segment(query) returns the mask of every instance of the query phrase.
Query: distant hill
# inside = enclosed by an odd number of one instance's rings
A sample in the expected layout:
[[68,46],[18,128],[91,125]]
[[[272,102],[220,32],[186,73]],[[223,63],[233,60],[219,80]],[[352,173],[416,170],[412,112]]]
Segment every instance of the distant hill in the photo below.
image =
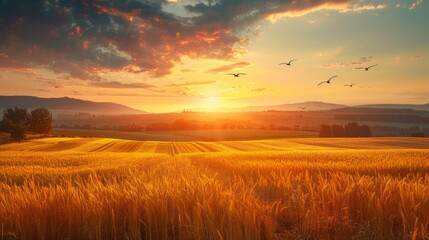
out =
[[26,108],[30,110],[43,107],[51,111],[54,115],[59,114],[64,114],[87,113],[93,114],[116,115],[125,115],[142,114],[146,113],[146,112],[135,109],[122,105],[114,103],[106,102],[95,102],[71,98],[66,97],[58,98],[41,98],[30,96],[0,96],[0,105],[1,115],[3,114],[3,110],[9,108],[18,107],[22,108]]
[[429,111],[429,103],[427,104],[372,104],[355,106],[355,107],[372,108],[380,108],[399,109],[410,109],[420,111]]
[[429,111],[422,110],[418,110],[407,108],[387,108],[367,107],[343,107],[345,108],[332,109],[331,112],[340,113],[346,113],[367,114],[400,114],[419,115],[428,115]]
[[251,112],[274,111],[304,111],[335,110],[353,112],[393,112],[398,113],[398,109],[399,110],[409,113],[405,110],[416,111],[429,111],[429,104],[374,104],[362,105],[350,106],[338,104],[322,102],[320,101],[310,101],[306,102],[296,103],[276,105],[260,106],[252,106],[237,108],[223,108],[218,110],[225,112]]
[[[328,110],[346,107],[346,105],[342,105],[338,104],[328,103],[317,101],[311,101],[307,102],[287,104],[276,105],[264,106],[252,106],[240,108],[229,109],[225,109],[225,111],[231,111],[248,112],[271,111],[300,111],[304,110],[307,111],[311,111]],[[301,108],[306,108],[304,109]]]

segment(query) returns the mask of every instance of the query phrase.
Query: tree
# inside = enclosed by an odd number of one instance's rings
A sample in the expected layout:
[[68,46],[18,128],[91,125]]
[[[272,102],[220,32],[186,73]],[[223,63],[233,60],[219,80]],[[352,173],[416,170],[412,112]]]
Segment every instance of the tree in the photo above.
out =
[[20,140],[24,139],[29,127],[29,121],[30,117],[26,109],[19,108],[15,107],[15,108],[6,109],[3,115],[3,119],[1,124],[5,131],[10,133],[11,137],[16,140]]
[[329,125],[324,124],[320,126],[319,135],[319,137],[332,137],[332,135],[331,126]]
[[332,136],[335,137],[345,137],[345,130],[343,125],[334,124],[331,126]]
[[7,123],[5,122],[7,121],[1,120],[0,123],[0,132],[9,132],[9,127]]
[[367,125],[363,125],[359,126],[359,136],[362,137],[372,137],[372,133],[370,127]]
[[360,133],[360,129],[358,123],[354,122],[350,122],[345,125],[345,136],[348,137],[358,137],[360,136],[359,131]]
[[414,133],[410,134],[410,137],[426,137],[424,133],[422,132],[416,132],[418,133]]
[[31,132],[42,134],[44,133],[46,134],[50,132],[52,128],[52,115],[47,109],[43,108],[39,108],[37,109],[36,109],[31,112],[30,129]]

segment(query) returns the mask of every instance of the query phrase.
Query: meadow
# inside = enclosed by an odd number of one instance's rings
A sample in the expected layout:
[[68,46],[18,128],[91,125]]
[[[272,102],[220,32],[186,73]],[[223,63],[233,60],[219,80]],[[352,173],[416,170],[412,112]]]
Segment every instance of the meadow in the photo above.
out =
[[323,139],[291,139],[240,141],[196,142],[172,142],[138,141],[101,138],[47,138],[0,145],[0,239],[219,239],[429,239],[429,139],[411,138]]

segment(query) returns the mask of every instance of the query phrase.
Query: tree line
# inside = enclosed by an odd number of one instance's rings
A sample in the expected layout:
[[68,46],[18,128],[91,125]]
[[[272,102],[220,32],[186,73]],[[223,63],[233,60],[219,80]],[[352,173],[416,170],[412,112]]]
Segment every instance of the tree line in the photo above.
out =
[[404,123],[427,124],[429,121],[429,117],[421,116],[417,115],[403,114],[343,114],[339,115],[335,115],[335,119],[342,120],[355,121],[378,122],[385,122]]
[[370,128],[367,124],[361,125],[355,122],[352,122],[344,125],[334,124],[330,125],[324,124],[320,126],[319,135],[319,137],[372,137],[372,133]]
[[49,134],[52,128],[52,115],[46,108],[41,108],[35,109],[29,113],[26,108],[19,108],[15,107],[4,110],[3,114],[3,118],[0,122],[0,132],[10,133],[11,138],[15,140],[23,140],[28,133],[41,134]]

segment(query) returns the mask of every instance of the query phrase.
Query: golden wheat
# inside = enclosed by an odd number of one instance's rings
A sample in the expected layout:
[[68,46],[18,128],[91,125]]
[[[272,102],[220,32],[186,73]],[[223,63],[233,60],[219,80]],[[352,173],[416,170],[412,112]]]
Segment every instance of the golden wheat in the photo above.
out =
[[[37,139],[21,144],[0,145],[0,239],[12,236],[21,239],[242,239],[429,239],[429,149],[394,149],[372,150],[373,140],[358,140],[362,149],[345,149],[353,142],[342,140],[331,140],[332,148],[318,144],[308,145],[300,140],[286,140],[205,143],[201,142],[178,143],[142,142],[108,139]],[[397,140],[405,146],[411,142]],[[385,140],[385,146],[392,142]]]

